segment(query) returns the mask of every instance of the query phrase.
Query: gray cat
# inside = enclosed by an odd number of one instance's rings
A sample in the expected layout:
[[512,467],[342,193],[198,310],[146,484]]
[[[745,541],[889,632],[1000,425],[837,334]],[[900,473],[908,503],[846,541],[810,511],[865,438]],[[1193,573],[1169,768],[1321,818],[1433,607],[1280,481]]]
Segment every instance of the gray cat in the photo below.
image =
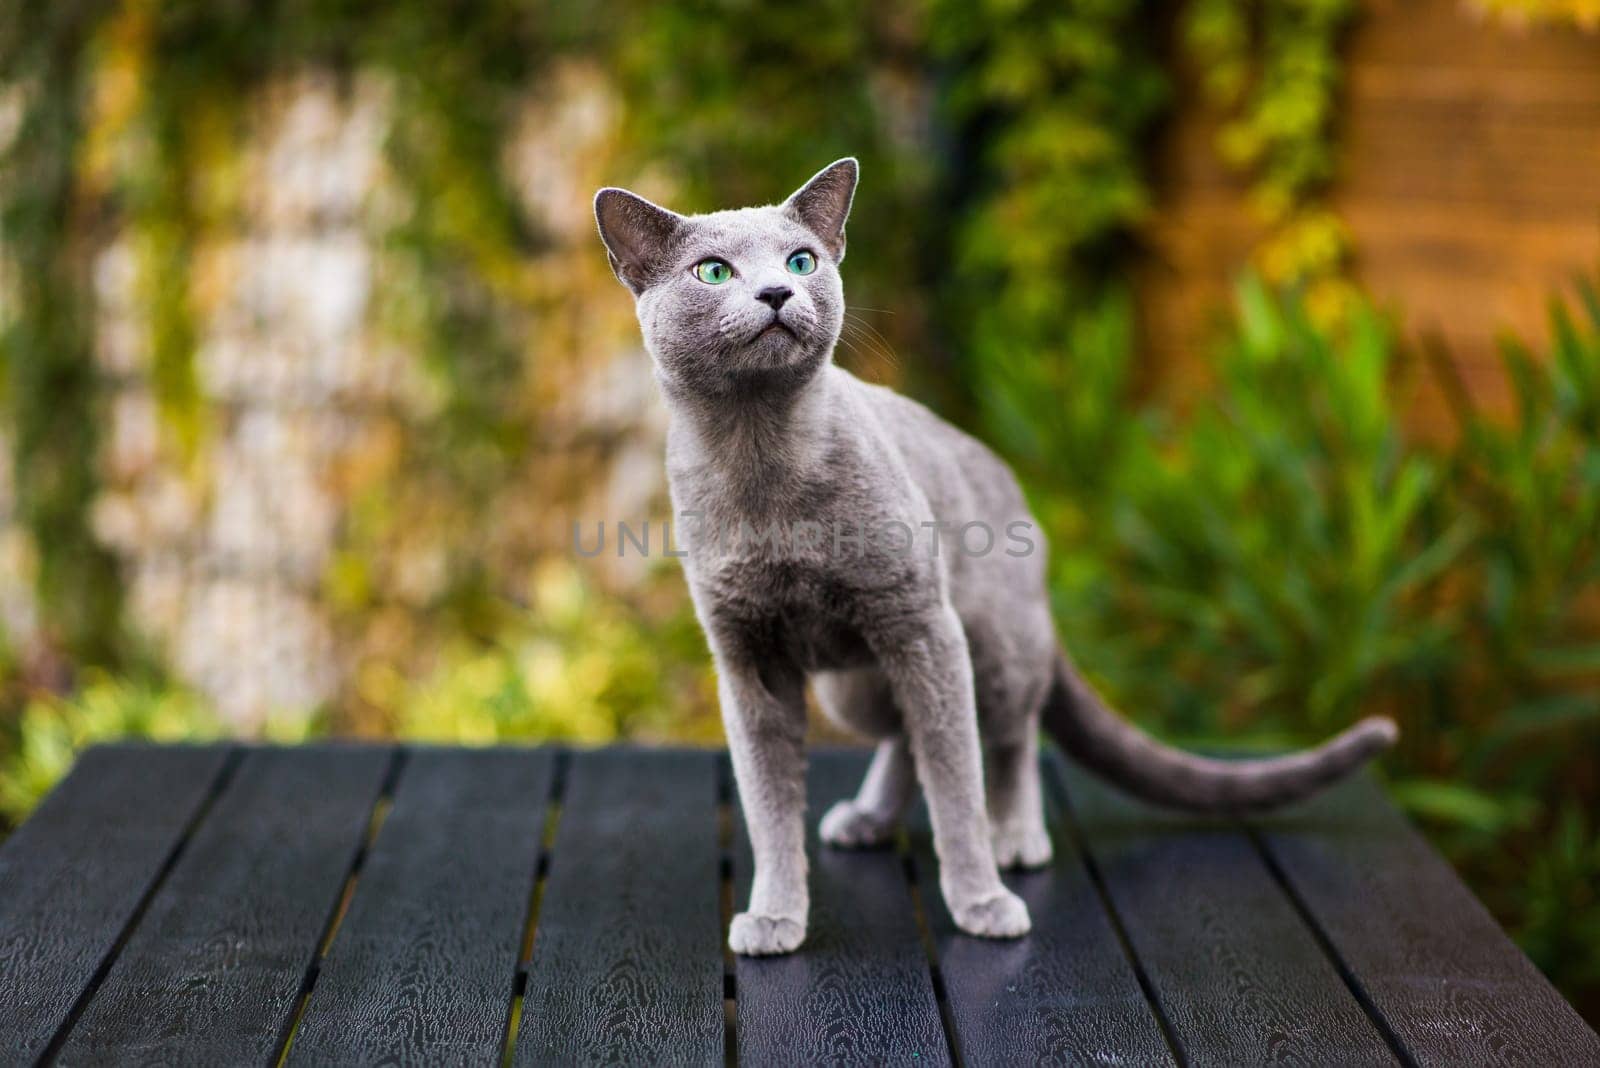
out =
[[1026,905],[1000,882],[1000,868],[1044,866],[1052,857],[1041,800],[1037,741],[1041,720],[1069,755],[1133,794],[1164,805],[1215,812],[1244,812],[1303,798],[1392,744],[1397,730],[1388,719],[1366,719],[1316,750],[1243,764],[1202,759],[1161,745],[1108,710],[1059,649],[1048,604],[1044,546],[1012,472],[988,448],[909,399],[857,379],[831,362],[845,311],[839,267],[859,167],[846,158],[822,170],[782,204],[683,217],[621,189],[602,189],[594,201],[599,230],[616,275],[635,296],[637,316],[671,417],[666,459],[677,529],[688,532],[684,570],[718,672],[720,704],[756,864],[750,903],[732,922],[729,945],[740,954],[789,953],[804,940],[808,915],[803,748],[807,680],[829,719],[878,741],[873,761],[856,797],[834,805],[821,821],[821,838],[836,847],[866,847],[887,842],[918,781],[927,797],[945,902],[960,929],[973,935],[1015,938],[1031,927]]

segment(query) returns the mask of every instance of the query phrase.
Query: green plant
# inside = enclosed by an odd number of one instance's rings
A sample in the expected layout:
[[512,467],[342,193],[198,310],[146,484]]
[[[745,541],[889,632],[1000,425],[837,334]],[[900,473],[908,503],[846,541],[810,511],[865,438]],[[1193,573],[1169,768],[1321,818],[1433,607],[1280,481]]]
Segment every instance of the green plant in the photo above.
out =
[[1487,416],[1472,406],[1453,379],[1448,379],[1461,421],[1463,445],[1458,460],[1464,502],[1482,517],[1485,532],[1474,619],[1490,684],[1508,707],[1484,742],[1483,758],[1526,735],[1560,730],[1585,722],[1600,726],[1600,700],[1594,699],[1593,684],[1600,676],[1600,624],[1593,595],[1600,584],[1600,291],[1588,282],[1579,287],[1581,310],[1577,316],[1562,302],[1551,304],[1551,352],[1538,358],[1513,339],[1504,341],[1501,358],[1516,406],[1510,423]]
[[[223,736],[225,726],[203,698],[189,691],[94,675],[70,697],[38,697],[28,703],[20,718],[17,745],[0,757],[0,816],[19,821],[69,769],[79,749],[95,743],[130,738],[189,743]],[[304,736],[306,721],[301,717],[271,718],[260,730],[264,737],[290,742]]]
[[1122,707],[1190,741],[1232,745],[1239,731],[1286,747],[1324,735],[1366,711],[1385,711],[1402,721],[1402,746],[1390,763],[1394,792],[1570,997],[1591,999],[1598,946],[1587,918],[1568,909],[1592,861],[1593,827],[1567,813],[1593,802],[1594,739],[1600,719],[1600,299],[1585,285],[1581,317],[1559,304],[1553,309],[1550,352],[1536,355],[1509,341],[1504,354],[1518,407],[1509,423],[1463,404],[1460,439],[1429,447],[1401,432],[1410,363],[1383,317],[1358,301],[1335,323],[1322,323],[1299,296],[1246,279],[1216,353],[1213,388],[1182,407],[1153,401],[1128,426],[1099,491],[1080,500],[1083,519],[1053,545],[1058,616],[1066,641]]
[[[377,557],[415,547],[396,543],[474,529],[525,456],[533,419],[524,401],[530,295],[523,266],[540,238],[509,186],[501,161],[518,105],[550,50],[546,22],[510,1],[475,5],[470,13],[433,4],[286,0],[245,7],[121,0],[72,0],[63,4],[0,4],[0,106],[16,120],[0,156],[0,243],[6,289],[0,312],[0,420],[10,442],[18,513],[37,558],[35,587],[45,635],[77,667],[128,665],[135,650],[123,631],[118,561],[96,540],[90,520],[100,481],[98,450],[107,391],[93,354],[91,260],[106,232],[124,232],[136,255],[149,379],[173,458],[186,467],[203,460],[208,418],[194,362],[200,338],[195,250],[241,226],[239,149],[273,82],[316,70],[350,90],[356,72],[386,81],[395,118],[386,147],[393,210],[371,219],[387,285],[376,317],[389,340],[420,354],[437,402],[405,408],[404,450],[382,531],[359,525],[353,550]],[[448,589],[441,598],[459,607],[447,620],[469,617],[485,584],[472,543],[446,537]]]
[[629,610],[597,594],[570,564],[551,562],[541,567],[533,582],[533,603],[490,642],[460,642],[444,652],[435,671],[411,681],[384,665],[374,665],[363,681],[364,696],[379,708],[399,737],[481,744],[515,739],[599,742],[624,737],[718,737],[718,721],[712,711],[709,663],[696,622],[680,605],[659,618]]
[[1132,444],[1082,548],[1110,569],[1095,619],[1069,615],[1070,626],[1095,647],[1121,645],[1105,662],[1118,666],[1113,686],[1134,706],[1190,732],[1213,730],[1228,722],[1322,733],[1367,707],[1393,705],[1416,679],[1437,677],[1451,666],[1452,626],[1436,611],[1437,591],[1447,569],[1459,562],[1474,528],[1464,519],[1430,530],[1428,505],[1443,488],[1440,468],[1432,459],[1406,446],[1390,398],[1398,363],[1390,328],[1376,312],[1362,306],[1336,330],[1318,326],[1302,301],[1277,295],[1253,279],[1239,289],[1237,317],[1217,351],[1215,392],[1182,421],[1152,421]]
[[1461,578],[1471,654],[1454,684],[1456,707],[1436,725],[1449,748],[1435,760],[1436,771],[1475,784],[1502,809],[1524,814],[1507,834],[1473,837],[1455,820],[1435,821],[1440,833],[1465,839],[1452,856],[1463,864],[1538,963],[1593,1014],[1600,1006],[1600,944],[1580,885],[1595,880],[1595,827],[1581,812],[1594,804],[1593,760],[1600,743],[1600,352],[1600,291],[1592,280],[1579,284],[1577,305],[1552,301],[1549,351],[1537,354],[1511,338],[1502,345],[1502,361],[1515,403],[1510,420],[1484,413],[1471,404],[1446,359],[1435,362],[1461,423],[1461,443],[1454,462],[1461,506],[1477,516],[1482,533],[1471,567]]
[[97,480],[93,458],[103,422],[90,326],[90,247],[80,228],[88,210],[73,159],[85,125],[83,78],[101,7],[88,1],[46,5],[0,4],[0,89],[14,121],[0,150],[0,406],[11,448],[10,459],[18,520],[31,537],[37,561],[34,585],[45,631],[76,663],[112,665],[122,659],[121,584],[116,561],[94,538],[89,515]]
[[1081,491],[1099,478],[1116,446],[1131,337],[1128,293],[1121,278],[1133,233],[1151,209],[1142,151],[1167,96],[1167,83],[1143,26],[1152,11],[1136,0],[1093,0],[1087,3],[948,3],[937,5],[931,27],[932,46],[951,68],[944,114],[965,149],[950,180],[950,263],[941,302],[984,431],[1011,454],[1068,491]]
[[1600,988],[1600,856],[1600,832],[1590,811],[1575,802],[1563,805],[1526,870],[1518,928],[1519,941],[1542,968],[1569,989],[1593,992]]
[[1192,0],[1183,11],[1183,38],[1208,98],[1228,116],[1217,138],[1217,151],[1225,162],[1253,178],[1252,203],[1268,232],[1256,258],[1267,279],[1280,284],[1311,282],[1310,298],[1319,311],[1332,311],[1353,299],[1353,290],[1338,280],[1348,249],[1347,231],[1324,197],[1335,171],[1334,117],[1342,70],[1339,52],[1344,32],[1357,14],[1354,0],[1288,0],[1260,5],[1243,0]]

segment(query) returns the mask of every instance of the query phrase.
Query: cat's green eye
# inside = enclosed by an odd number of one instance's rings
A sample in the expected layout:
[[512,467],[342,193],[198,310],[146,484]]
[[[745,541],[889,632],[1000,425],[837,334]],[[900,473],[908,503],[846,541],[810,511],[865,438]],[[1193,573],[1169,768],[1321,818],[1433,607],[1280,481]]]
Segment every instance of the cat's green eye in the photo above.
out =
[[787,260],[787,267],[790,272],[797,275],[808,275],[816,269],[816,260],[814,254],[808,250],[800,250],[793,253]]
[[711,285],[719,285],[729,280],[733,273],[731,266],[725,261],[714,258],[708,258],[697,263],[693,268],[693,273],[698,280]]

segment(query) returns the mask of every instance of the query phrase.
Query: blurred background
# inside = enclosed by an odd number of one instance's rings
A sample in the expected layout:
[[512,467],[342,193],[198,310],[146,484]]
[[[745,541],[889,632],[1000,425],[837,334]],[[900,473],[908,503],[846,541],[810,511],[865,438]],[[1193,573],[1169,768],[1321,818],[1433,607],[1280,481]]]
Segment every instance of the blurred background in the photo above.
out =
[[842,154],[863,161],[845,275],[852,310],[838,359],[861,376],[906,390],[999,448],[1017,466],[1053,544],[1053,585],[1062,634],[1094,680],[1145,726],[1185,745],[1278,748],[1318,739],[1365,712],[1395,715],[1404,735],[1386,769],[1393,791],[1568,998],[1600,1015],[1600,9],[1594,0],[1184,0],[895,0],[806,4],[365,0],[0,0],[0,516],[0,824],[20,820],[87,741],[114,735],[300,738],[331,733],[487,742],[508,739],[719,741],[710,666],[674,559],[572,551],[572,526],[664,519],[663,414],[626,294],[610,275],[589,214],[594,188],[619,183],[683,211],[775,201]]

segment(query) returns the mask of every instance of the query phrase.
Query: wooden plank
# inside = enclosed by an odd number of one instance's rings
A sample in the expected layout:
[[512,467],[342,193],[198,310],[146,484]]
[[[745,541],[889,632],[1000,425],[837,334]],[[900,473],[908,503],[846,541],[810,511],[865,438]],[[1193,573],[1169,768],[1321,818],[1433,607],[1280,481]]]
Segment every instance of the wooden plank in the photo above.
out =
[[218,783],[228,758],[227,747],[163,747],[120,745],[94,747],[81,755],[72,771],[0,849],[0,1050],[25,1061],[43,1052],[90,986]]
[[722,1064],[724,1031],[722,926],[719,893],[716,754],[708,752],[617,749],[574,754],[568,773],[562,811],[539,912],[514,1062],[520,1065],[596,1063],[635,1064]]
[[1019,941],[994,941],[967,936],[957,930],[939,891],[936,862],[925,805],[918,804],[907,824],[920,894],[934,944],[960,1056],[969,1064],[1111,1063],[1141,1065],[1175,1064],[1173,1054],[1065,825],[1065,817],[1051,799],[1049,806],[1055,859],[1047,870],[1004,874],[1004,880],[1029,906],[1034,930]]
[[406,758],[390,809],[362,867],[347,912],[330,946],[290,1049],[290,1064],[489,1063],[497,1061],[504,1041],[528,907],[533,889],[554,762],[550,750],[421,749]]
[[1131,799],[1064,761],[1051,783],[1067,791],[1069,808],[1129,940],[1187,1060],[1194,1065],[1306,1061],[1347,1065],[1396,1063],[1393,1052],[1323,952],[1246,833],[1236,825],[1173,814]]
[[206,1065],[264,1063],[279,1054],[307,973],[365,833],[392,752],[387,748],[321,746],[251,751],[165,881],[61,1051],[59,1064],[126,1062]]
[[1600,1038],[1548,983],[1453,872],[1384,797],[1371,776],[1361,776],[1283,814],[1259,822],[1263,846],[1374,1007],[1418,1063],[1494,1065],[1600,1064]]
[[[808,774],[808,841],[811,906],[807,941],[797,953],[775,958],[738,958],[736,968],[738,1054],[741,1062],[759,1064],[840,1063],[941,1065],[951,1060],[902,862],[890,851],[857,852],[819,848],[815,829],[821,814],[835,801],[854,793],[867,766],[864,751],[813,753]],[[735,909],[747,904],[752,873],[748,839],[742,824],[736,830]]]

